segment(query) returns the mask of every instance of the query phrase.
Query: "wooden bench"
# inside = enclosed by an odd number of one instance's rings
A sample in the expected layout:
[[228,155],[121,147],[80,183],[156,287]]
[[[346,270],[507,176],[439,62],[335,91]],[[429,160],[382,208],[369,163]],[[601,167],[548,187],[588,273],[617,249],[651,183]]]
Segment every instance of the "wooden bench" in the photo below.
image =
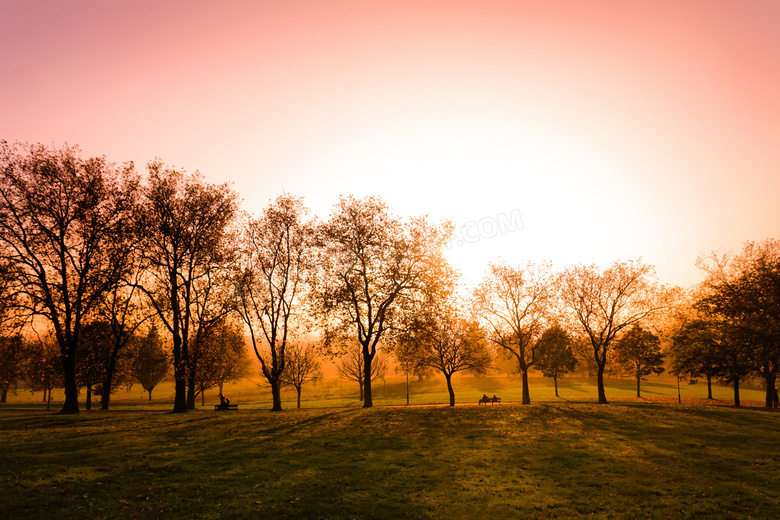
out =
[[231,404],[227,405],[227,408],[225,408],[221,405],[217,404],[216,406],[215,404],[215,411],[229,411],[238,410],[238,405],[236,404]]
[[478,403],[479,405],[491,403],[491,405],[494,403],[498,403],[502,402],[500,397],[494,397],[481,397]]

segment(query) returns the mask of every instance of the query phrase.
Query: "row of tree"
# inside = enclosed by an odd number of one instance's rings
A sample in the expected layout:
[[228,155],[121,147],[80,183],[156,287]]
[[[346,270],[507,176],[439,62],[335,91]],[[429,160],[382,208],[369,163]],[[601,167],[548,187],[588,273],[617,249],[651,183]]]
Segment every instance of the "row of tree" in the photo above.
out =
[[670,352],[673,362],[673,372],[693,379],[704,378],[708,385],[708,396],[712,398],[711,383],[714,378],[733,388],[735,405],[740,404],[739,385],[750,376],[760,377],[765,382],[767,407],[772,407],[780,361],[780,240],[770,239],[760,243],[748,242],[738,254],[711,255],[698,261],[707,274],[706,280],[692,291],[678,316],[672,330]]
[[[207,184],[201,177],[152,161],[143,178],[130,163],[119,168],[102,158],[82,159],[77,149],[1,143],[0,150],[0,242],[3,330],[34,330],[44,324],[58,346],[65,396],[62,413],[78,413],[78,390],[88,378],[78,367],[90,365],[90,345],[104,344],[98,378],[102,393],[110,396],[121,357],[132,358],[132,341],[154,321],[168,337],[175,388],[174,412],[193,408],[207,371],[217,362],[209,352],[228,352],[245,337],[271,390],[273,410],[281,410],[281,387],[285,384],[301,385],[317,375],[316,355],[306,371],[293,367],[315,342],[321,354],[346,358],[352,345],[357,345],[364,407],[372,407],[372,381],[376,379],[378,351],[392,353],[406,372],[435,368],[444,374],[454,404],[451,375],[462,370],[484,371],[500,352],[513,358],[523,379],[523,403],[530,403],[528,369],[540,368],[557,378],[565,372],[566,361],[549,361],[572,342],[586,345],[597,377],[599,402],[607,403],[603,380],[616,345],[634,343],[649,351],[676,326],[675,346],[698,343],[680,334],[692,309],[707,319],[698,326],[721,334],[724,345],[739,342],[752,352],[752,366],[776,374],[777,358],[769,359],[770,349],[755,354],[756,341],[773,342],[767,322],[765,285],[778,273],[745,274],[748,263],[720,259],[696,303],[680,311],[681,293],[659,284],[652,267],[639,261],[617,262],[607,268],[576,265],[555,273],[550,264],[490,265],[483,282],[466,298],[458,296],[457,275],[442,254],[454,228],[447,222],[435,224],[422,217],[403,219],[393,214],[380,198],[342,197],[326,221],[311,217],[300,198],[282,195],[256,217],[239,212],[236,195],[228,185]],[[645,359],[636,366],[638,380],[659,365]],[[701,372],[675,365],[677,374]],[[100,341],[89,331],[98,327]]]

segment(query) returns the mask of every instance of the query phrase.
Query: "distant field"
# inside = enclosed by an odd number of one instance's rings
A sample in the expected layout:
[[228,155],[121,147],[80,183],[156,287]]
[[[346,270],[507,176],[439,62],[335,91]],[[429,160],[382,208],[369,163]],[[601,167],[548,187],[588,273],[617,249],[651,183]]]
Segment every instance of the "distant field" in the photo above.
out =
[[[521,401],[521,380],[516,377],[474,377],[466,375],[453,379],[457,404],[476,403],[483,394],[500,396],[504,403]],[[567,377],[559,381],[559,398],[555,398],[552,380],[541,377],[530,377],[530,390],[532,402],[589,401],[596,398],[595,378],[579,377]],[[330,379],[322,383],[305,386],[302,395],[302,408],[343,407],[359,407],[358,386],[353,382]],[[172,383],[163,383],[154,390],[152,402],[138,384],[129,391],[122,389],[112,397],[112,409],[160,410],[172,408],[174,391]],[[234,402],[247,409],[266,409],[271,407],[270,389],[260,385],[259,377],[225,385],[224,393]],[[410,404],[436,404],[449,403],[444,378],[435,377],[424,381],[410,381]],[[392,377],[374,382],[374,404],[379,405],[406,405],[406,379]],[[677,398],[677,383],[672,377],[657,377],[642,383],[642,396],[646,398]],[[635,401],[635,381],[627,379],[607,379],[606,392],[611,402]],[[20,389],[16,395],[8,394],[8,405],[0,405],[0,410],[19,407],[37,409],[43,408],[41,393],[33,394]],[[682,399],[698,399],[706,397],[706,384],[701,382],[692,386],[683,381],[681,388]],[[763,389],[747,386],[741,390],[741,401],[747,405],[760,405],[764,399]],[[733,403],[733,392],[730,388],[714,384],[713,389],[715,399]],[[283,389],[283,408],[296,408],[296,395],[293,389]],[[207,409],[219,402],[217,388],[206,391],[205,403]],[[61,408],[63,395],[55,390],[51,409]],[[99,408],[99,398],[93,397],[94,408]],[[199,397],[196,404],[202,405]]]
[[227,413],[195,411],[184,414],[126,410],[65,416],[6,407],[0,413],[0,518],[388,518],[576,518],[777,518],[780,504],[780,414],[767,409],[645,401],[598,405],[584,398],[578,402],[559,401],[529,405],[377,407],[373,409],[327,408],[283,411],[249,410]]

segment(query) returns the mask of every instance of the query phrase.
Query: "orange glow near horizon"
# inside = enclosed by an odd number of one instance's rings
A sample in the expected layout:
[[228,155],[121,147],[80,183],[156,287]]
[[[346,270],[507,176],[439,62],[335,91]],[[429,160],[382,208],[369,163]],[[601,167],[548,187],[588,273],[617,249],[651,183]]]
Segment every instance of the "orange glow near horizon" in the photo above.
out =
[[87,154],[105,155],[114,162],[134,161],[139,169],[155,157],[188,170],[200,170],[210,182],[232,181],[249,211],[256,212],[283,191],[303,196],[316,215],[325,219],[340,194],[380,195],[401,215],[425,214],[460,225],[520,212],[523,228],[453,247],[447,254],[469,283],[477,282],[489,261],[603,264],[640,257],[656,266],[662,282],[690,286],[701,278],[693,263],[700,254],[778,235],[780,179],[780,8],[775,1],[737,2],[690,1],[667,3],[633,1],[555,2],[536,1],[440,2],[426,1],[344,2],[240,2],[225,5],[202,1],[110,3],[76,2],[39,9],[36,2],[10,1],[0,6],[0,139],[80,145]]

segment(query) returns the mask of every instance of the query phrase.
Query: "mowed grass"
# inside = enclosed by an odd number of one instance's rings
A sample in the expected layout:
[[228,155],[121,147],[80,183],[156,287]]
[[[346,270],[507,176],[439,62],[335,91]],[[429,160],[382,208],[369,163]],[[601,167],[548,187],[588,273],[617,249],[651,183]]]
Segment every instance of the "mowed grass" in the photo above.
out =
[[93,412],[72,416],[8,409],[0,415],[0,518],[483,518],[777,518],[780,511],[780,414],[767,409],[644,401],[608,404],[558,401],[529,405],[376,407],[372,409],[343,408],[293,409],[278,413],[257,409],[226,413],[201,410],[178,415],[152,411]]
[[[517,377],[480,377],[458,374],[453,378],[457,405],[476,403],[483,394],[500,396],[503,403],[520,402],[522,398],[521,379]],[[532,375],[530,379],[531,402],[591,401],[597,398],[596,377],[568,376],[559,380],[559,398],[555,397],[552,379]],[[363,405],[358,398],[358,384],[331,377],[324,382],[305,385],[302,396],[302,408],[359,407]],[[170,381],[156,387],[151,403],[140,385],[135,385],[128,391],[122,388],[112,397],[111,408],[117,410],[144,410],[167,411],[173,408],[174,387]],[[271,405],[270,387],[262,384],[260,376],[225,384],[224,393],[242,409],[269,409]],[[450,402],[443,376],[421,381],[411,380],[409,402],[413,405],[444,404]],[[406,383],[403,377],[394,376],[373,383],[374,404],[382,406],[406,405]],[[677,383],[673,377],[661,376],[642,382],[642,397],[649,399],[677,398]],[[611,402],[634,402],[636,393],[636,382],[630,378],[609,378],[606,384],[606,395]],[[46,409],[41,400],[42,393],[32,394],[20,389],[16,394],[8,394],[8,405],[0,405],[0,409]],[[766,396],[762,389],[745,385],[741,390],[741,399],[745,405],[760,405]],[[682,382],[681,395],[684,400],[705,398],[707,394],[706,383],[692,385]],[[733,403],[733,390],[714,383],[713,388],[714,398],[726,404]],[[213,410],[213,405],[219,402],[217,388],[206,390],[204,404],[198,396],[196,406]],[[296,391],[285,387],[282,391],[283,408],[296,408]],[[55,390],[51,408],[56,411],[62,407],[63,395],[61,390]],[[99,399],[94,397],[93,408],[99,408]],[[82,411],[84,406],[82,394]]]

